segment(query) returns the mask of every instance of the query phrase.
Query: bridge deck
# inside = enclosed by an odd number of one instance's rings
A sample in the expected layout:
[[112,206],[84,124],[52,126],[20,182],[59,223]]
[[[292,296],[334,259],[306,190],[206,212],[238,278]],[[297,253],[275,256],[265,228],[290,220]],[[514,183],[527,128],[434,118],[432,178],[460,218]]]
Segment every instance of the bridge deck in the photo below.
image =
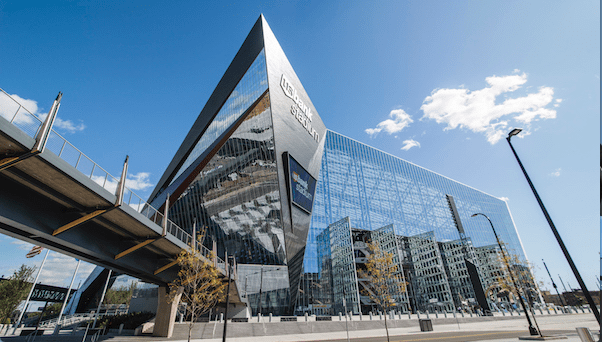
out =
[[[65,156],[59,157],[68,143],[53,130],[54,146],[0,171],[0,232],[28,242],[50,248],[71,256],[136,277],[144,281],[164,285],[175,278],[178,270],[177,265],[158,272],[163,267],[173,262],[181,250],[191,242],[191,236],[168,220],[167,234],[163,236],[162,215],[128,190],[123,205],[115,206],[118,197],[112,192],[117,186],[117,180],[72,146],[80,154],[75,165],[70,164]],[[24,129],[0,116],[0,164],[7,158],[28,154],[35,144],[35,129]],[[82,156],[90,162],[91,171],[82,172],[80,161]],[[116,258],[121,253],[145,241],[143,247]],[[241,300],[234,285],[231,297],[234,303]],[[218,268],[225,274],[224,262],[218,258]],[[73,224],[86,217],[90,218],[79,224]],[[101,169],[101,177],[96,174]],[[64,231],[57,231],[61,226]]]

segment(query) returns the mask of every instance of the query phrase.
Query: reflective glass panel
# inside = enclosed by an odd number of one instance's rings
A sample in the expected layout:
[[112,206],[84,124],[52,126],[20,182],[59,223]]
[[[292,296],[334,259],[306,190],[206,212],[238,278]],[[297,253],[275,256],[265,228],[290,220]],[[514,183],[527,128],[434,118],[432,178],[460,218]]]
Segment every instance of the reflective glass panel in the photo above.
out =
[[[453,308],[453,301],[459,296],[451,288],[465,298],[474,295],[467,290],[469,277],[461,257],[457,255],[459,235],[446,195],[452,195],[470,247],[467,252],[479,262],[480,257],[487,271],[481,272],[480,276],[484,286],[497,274],[504,271],[499,262],[492,261],[496,252],[491,248],[497,242],[487,219],[479,216],[471,218],[473,213],[482,213],[489,216],[498,234],[510,253],[523,260],[525,256],[511,216],[505,202],[483,192],[334,132],[327,130],[324,152],[315,197],[304,262],[304,272],[314,274],[319,279],[328,278],[324,265],[324,252],[320,251],[320,234],[327,230],[330,225],[348,216],[352,228],[372,231],[392,224],[403,260],[407,260],[404,271],[407,282],[424,282],[425,293],[416,293],[416,298],[425,308],[428,304],[441,303],[430,307]],[[445,252],[451,255],[449,267],[454,268],[454,272],[445,272],[444,265],[447,261]],[[432,234],[432,239],[416,238],[422,234]],[[441,266],[436,269],[431,266],[436,263]],[[449,280],[448,273],[454,278]]]
[[197,158],[239,118],[253,102],[255,102],[268,87],[264,50],[262,50],[228,98],[209,126],[206,130],[172,180],[170,184],[174,182]]

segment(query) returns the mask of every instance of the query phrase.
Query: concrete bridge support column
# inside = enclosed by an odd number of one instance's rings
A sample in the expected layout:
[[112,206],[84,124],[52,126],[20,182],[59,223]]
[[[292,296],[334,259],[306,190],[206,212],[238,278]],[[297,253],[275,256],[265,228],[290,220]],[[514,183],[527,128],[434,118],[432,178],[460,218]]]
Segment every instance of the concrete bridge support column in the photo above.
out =
[[179,288],[173,300],[170,303],[170,298],[167,287],[158,287],[158,301],[157,312],[153,332],[153,336],[170,338],[172,336],[175,322],[178,305],[184,288]]

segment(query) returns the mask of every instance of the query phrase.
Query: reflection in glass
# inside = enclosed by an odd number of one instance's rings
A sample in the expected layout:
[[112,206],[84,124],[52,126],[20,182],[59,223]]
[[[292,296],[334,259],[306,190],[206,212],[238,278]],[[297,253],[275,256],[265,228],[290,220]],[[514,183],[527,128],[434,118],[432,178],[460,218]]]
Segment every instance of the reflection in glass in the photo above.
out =
[[[485,212],[493,221],[501,237],[513,254],[524,260],[523,251],[506,203],[499,199],[475,189],[334,132],[327,131],[319,176],[303,265],[305,274],[318,279],[320,284],[328,284],[328,271],[324,265],[325,256],[320,247],[320,234],[327,230],[328,226],[348,216],[351,227],[371,231],[391,224],[397,237],[411,237],[430,232],[434,232],[433,249],[439,243],[455,241],[460,238],[445,195],[453,196],[467,236],[475,249],[496,244],[495,237],[485,222],[468,219],[475,212]],[[440,302],[452,303],[451,290],[442,280],[432,289]],[[301,310],[307,310],[312,303],[306,296],[298,301]],[[398,240],[402,253],[409,253],[401,247],[408,246],[408,241]],[[409,260],[412,255],[406,254],[403,259]],[[319,296],[312,294],[315,299]]]
[[228,98],[225,103],[215,117],[172,180],[171,184],[217,139],[247,110],[247,108],[268,89],[264,49],[262,50]]
[[[238,127],[233,127],[233,132],[175,202],[171,206],[169,216],[174,222],[182,227],[191,227],[196,220],[199,233],[204,234],[203,244],[209,248],[213,248],[214,242],[219,256],[234,255],[239,266],[244,268],[244,264],[267,265],[283,265],[278,273],[281,277],[276,283],[270,283],[275,274],[264,275],[264,291],[262,295],[262,307],[268,308],[276,315],[288,308],[289,288],[285,245],[281,219],[281,209],[276,162],[274,152],[274,141],[269,92],[266,92],[252,107],[246,110],[247,114]],[[254,276],[246,279],[250,307],[256,312],[259,305],[255,288],[260,289],[260,279]],[[242,285],[240,275],[238,281],[239,289]]]

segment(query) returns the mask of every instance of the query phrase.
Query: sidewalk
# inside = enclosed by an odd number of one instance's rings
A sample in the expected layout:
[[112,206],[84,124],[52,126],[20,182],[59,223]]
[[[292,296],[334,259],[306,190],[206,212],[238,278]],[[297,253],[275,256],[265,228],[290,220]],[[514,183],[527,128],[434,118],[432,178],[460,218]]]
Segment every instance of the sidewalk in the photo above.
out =
[[[558,341],[581,342],[576,332],[577,327],[588,327],[592,333],[598,332],[599,326],[593,314],[573,314],[571,315],[545,316],[536,316],[537,322],[544,335],[546,331],[557,330],[570,331],[566,335],[568,339]],[[442,332],[455,332],[459,331],[466,332],[507,331],[517,331],[524,330],[525,336],[529,336],[528,329],[528,325],[526,320],[522,315],[522,319],[500,320],[485,322],[433,325],[433,333]],[[228,338],[227,340],[233,342],[286,342],[309,341],[321,341],[347,338],[345,332],[335,332],[331,333],[323,333],[296,335],[265,336]],[[431,334],[431,332],[420,332],[420,329],[415,327],[406,327],[389,329],[390,336],[422,334],[424,335]],[[385,336],[386,331],[380,330],[349,331],[350,339],[362,337],[364,338]],[[221,338],[214,339],[194,339],[195,342],[221,342]],[[517,338],[511,339],[496,339],[491,341],[502,342],[518,342]],[[489,341],[484,335],[483,341]],[[438,339],[435,341],[444,341],[444,339]]]
[[[496,339],[495,332],[514,332],[518,336],[528,336],[527,321],[523,318],[478,322],[447,324],[437,324],[436,320],[433,321],[433,332],[421,332],[418,326],[394,328],[388,329],[393,341],[399,341],[401,336],[405,336],[411,339],[427,340],[437,342],[446,341],[445,333],[465,333],[471,336],[470,341],[518,342],[518,338],[506,338]],[[567,338],[559,341],[576,342],[581,342],[576,332],[576,327],[588,327],[592,333],[598,333],[599,326],[593,314],[572,314],[568,315],[536,316],[537,322],[544,336],[550,331],[562,331]],[[268,336],[227,337],[227,341],[232,342],[290,342],[313,341],[346,340],[346,331],[323,333],[295,334]],[[148,336],[124,336],[106,335],[101,337],[100,341],[123,342],[159,342],[163,341],[178,342],[185,342],[186,338],[171,339]],[[352,322],[350,322],[349,335],[351,339],[358,338],[364,338],[366,342],[373,338],[386,336],[385,329],[369,330],[352,330]],[[1,337],[0,341],[9,342],[16,342],[25,341],[25,337]],[[222,342],[221,337],[210,339],[191,339],[196,342]],[[42,342],[48,342],[52,341],[52,336],[39,336],[35,341]],[[63,336],[59,341],[81,341],[81,337],[71,340],[69,336]]]

